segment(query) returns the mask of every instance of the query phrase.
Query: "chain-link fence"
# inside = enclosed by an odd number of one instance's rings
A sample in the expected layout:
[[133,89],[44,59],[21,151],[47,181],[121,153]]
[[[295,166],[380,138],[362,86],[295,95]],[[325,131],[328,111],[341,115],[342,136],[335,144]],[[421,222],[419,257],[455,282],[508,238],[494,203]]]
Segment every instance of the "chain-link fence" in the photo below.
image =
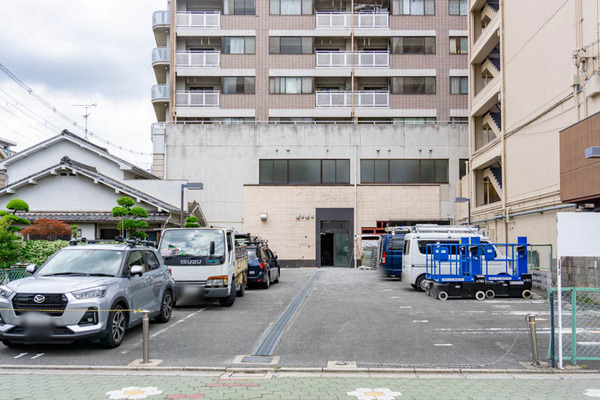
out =
[[549,356],[554,366],[559,353],[559,335],[562,335],[562,360],[570,360],[573,365],[582,360],[600,360],[600,288],[562,288],[561,294],[562,310],[562,330],[559,330],[558,314],[558,293],[557,288],[549,288],[548,295],[551,317],[551,328],[552,332],[550,337]]
[[12,267],[9,269],[4,269],[0,270],[0,283],[5,284],[11,281],[23,278],[29,275],[25,268],[16,267]]

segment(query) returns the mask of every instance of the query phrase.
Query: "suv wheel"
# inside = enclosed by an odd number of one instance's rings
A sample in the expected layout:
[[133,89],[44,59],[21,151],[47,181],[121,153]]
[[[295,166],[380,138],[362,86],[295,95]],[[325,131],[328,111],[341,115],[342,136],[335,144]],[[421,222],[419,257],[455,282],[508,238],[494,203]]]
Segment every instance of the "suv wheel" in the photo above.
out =
[[277,278],[272,282],[275,283],[279,283],[280,277],[280,269],[278,266],[277,273]]
[[125,335],[126,323],[126,316],[122,306],[117,304],[109,313],[108,318],[106,336],[101,339],[101,345],[106,348],[115,348],[121,345]]
[[230,307],[234,304],[236,297],[236,291],[235,282],[232,277],[232,283],[230,293],[228,297],[222,298],[219,299],[219,302],[222,307]]
[[169,321],[171,317],[172,313],[173,305],[173,296],[171,290],[165,290],[161,304],[160,312],[156,319],[157,323],[165,323]]
[[270,285],[270,272],[268,272],[264,274],[264,278],[263,287],[264,289],[268,289]]

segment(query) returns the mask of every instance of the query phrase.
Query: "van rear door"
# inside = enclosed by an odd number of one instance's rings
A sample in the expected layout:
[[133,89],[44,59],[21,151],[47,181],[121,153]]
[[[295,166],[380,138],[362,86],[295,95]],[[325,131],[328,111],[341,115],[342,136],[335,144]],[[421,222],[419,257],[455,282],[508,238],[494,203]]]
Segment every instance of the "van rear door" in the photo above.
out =
[[391,274],[400,276],[402,269],[402,257],[404,245],[404,236],[396,235],[392,235],[388,247],[388,254],[390,266]]

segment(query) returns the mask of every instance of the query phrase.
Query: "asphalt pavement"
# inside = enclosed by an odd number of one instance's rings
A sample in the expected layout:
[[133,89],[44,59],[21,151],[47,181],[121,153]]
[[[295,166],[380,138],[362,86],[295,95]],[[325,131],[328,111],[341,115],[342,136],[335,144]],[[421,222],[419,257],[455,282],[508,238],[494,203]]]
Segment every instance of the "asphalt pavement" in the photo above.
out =
[[[479,302],[475,300],[436,300],[397,280],[383,278],[378,271],[324,268],[320,269],[283,269],[280,283],[271,285],[270,289],[251,289],[230,308],[222,308],[216,303],[179,304],[168,324],[152,324],[150,330],[150,358],[160,360],[159,367],[251,367],[262,366],[322,368],[333,365],[354,368],[449,368],[524,369],[531,358],[531,346],[526,315],[535,314],[538,322],[539,355],[543,359],[547,354],[549,335],[549,315],[546,300],[496,299]],[[125,366],[142,357],[141,326],[128,331],[124,342],[119,348],[108,350],[87,342],[64,345],[27,346],[15,349],[0,346],[0,365],[36,366],[46,365]],[[240,356],[252,355],[265,336],[274,329],[279,341],[273,352],[273,364],[242,363]],[[318,271],[318,277],[297,309],[278,334],[276,322]]]

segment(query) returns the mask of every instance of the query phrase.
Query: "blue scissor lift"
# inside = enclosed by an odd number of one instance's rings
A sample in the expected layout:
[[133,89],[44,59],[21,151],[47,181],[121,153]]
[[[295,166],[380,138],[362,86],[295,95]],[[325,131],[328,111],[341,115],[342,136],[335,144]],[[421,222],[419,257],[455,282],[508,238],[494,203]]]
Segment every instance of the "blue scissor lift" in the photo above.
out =
[[[496,297],[517,297],[530,298],[532,294],[531,290],[532,282],[531,274],[527,274],[527,237],[519,237],[517,243],[507,244],[497,244],[481,243],[479,237],[461,238],[460,244],[433,244],[427,245],[426,266],[426,274],[428,281],[427,293],[437,299],[444,300],[451,298],[475,298],[479,300]],[[504,249],[504,255],[499,254],[496,249]]]

